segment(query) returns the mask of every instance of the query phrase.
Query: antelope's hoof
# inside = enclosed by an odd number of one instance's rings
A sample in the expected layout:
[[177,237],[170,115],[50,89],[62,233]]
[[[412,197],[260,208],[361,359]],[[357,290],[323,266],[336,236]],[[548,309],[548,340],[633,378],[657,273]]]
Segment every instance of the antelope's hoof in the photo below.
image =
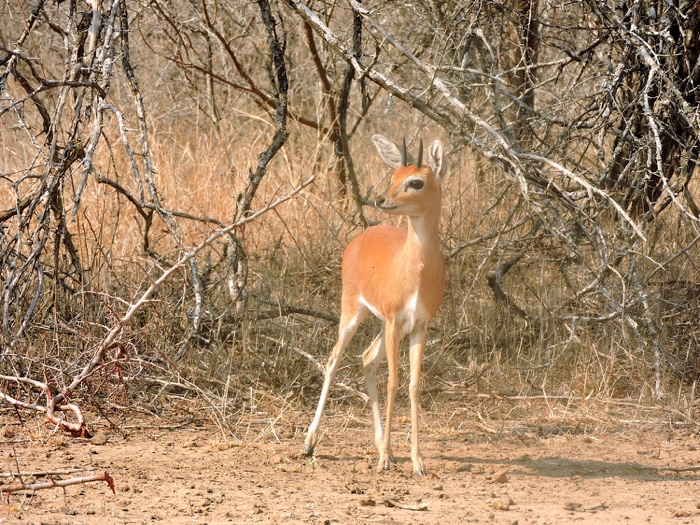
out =
[[427,472],[424,466],[420,465],[418,468],[414,468],[413,475],[414,476],[418,477],[427,475]]
[[390,466],[392,462],[392,460],[391,456],[387,456],[385,457],[380,459],[377,466],[377,471],[385,471],[390,470]]

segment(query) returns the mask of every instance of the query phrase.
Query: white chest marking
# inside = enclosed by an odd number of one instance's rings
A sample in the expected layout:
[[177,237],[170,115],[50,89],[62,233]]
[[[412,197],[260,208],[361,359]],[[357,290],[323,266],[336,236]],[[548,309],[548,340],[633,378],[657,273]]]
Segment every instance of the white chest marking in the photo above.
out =
[[409,300],[402,310],[397,313],[396,321],[403,334],[411,333],[414,329],[417,322],[421,320],[425,317],[425,313],[418,302],[418,293],[416,292]]

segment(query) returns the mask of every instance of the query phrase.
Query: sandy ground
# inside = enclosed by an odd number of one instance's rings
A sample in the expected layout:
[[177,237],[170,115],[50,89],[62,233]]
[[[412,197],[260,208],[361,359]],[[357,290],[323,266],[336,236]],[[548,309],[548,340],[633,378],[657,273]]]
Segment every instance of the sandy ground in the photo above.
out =
[[[30,432],[5,416],[1,472],[84,468],[88,472],[108,472],[115,481],[116,495],[102,482],[37,491],[33,497],[15,495],[0,506],[0,524],[131,524],[152,523],[197,524],[233,523],[326,524],[451,524],[474,523],[515,524],[700,523],[700,474],[690,470],[678,474],[662,468],[700,466],[700,443],[696,429],[667,423],[628,425],[605,432],[558,431],[512,421],[498,429],[461,420],[461,415],[424,413],[422,424],[422,444],[429,475],[412,478],[409,451],[409,419],[402,413],[393,436],[393,448],[398,461],[389,472],[377,472],[368,409],[333,414],[332,408],[323,428],[325,433],[312,459],[300,454],[307,414],[293,415],[294,422],[262,419],[249,422],[244,441],[224,443],[214,427],[168,429],[158,425],[130,424],[128,435],[103,429],[91,441],[58,436],[40,439],[26,435]],[[0,483],[17,482],[3,476]],[[84,474],[54,476],[63,479]]]

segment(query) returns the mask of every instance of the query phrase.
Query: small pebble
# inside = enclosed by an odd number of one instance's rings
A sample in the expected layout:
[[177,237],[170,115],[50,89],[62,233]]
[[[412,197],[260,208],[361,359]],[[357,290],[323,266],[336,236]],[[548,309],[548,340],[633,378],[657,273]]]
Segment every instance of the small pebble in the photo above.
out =
[[502,484],[506,483],[510,480],[509,479],[507,475],[507,471],[503,470],[503,471],[496,472],[492,477],[492,482]]
[[90,441],[93,445],[97,445],[100,446],[105,445],[108,441],[108,439],[106,433],[102,431],[98,431],[95,435],[94,434],[90,440]]

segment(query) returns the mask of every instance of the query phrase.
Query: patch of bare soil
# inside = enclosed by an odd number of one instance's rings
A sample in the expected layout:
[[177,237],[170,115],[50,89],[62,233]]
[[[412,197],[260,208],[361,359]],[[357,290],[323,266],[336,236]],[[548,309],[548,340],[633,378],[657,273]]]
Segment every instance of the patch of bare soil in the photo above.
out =
[[[247,427],[248,438],[235,445],[221,442],[214,429],[140,427],[130,430],[128,437],[107,431],[94,440],[54,438],[40,442],[21,438],[26,429],[6,422],[1,468],[2,472],[59,470],[81,467],[90,472],[107,472],[115,479],[116,495],[102,482],[37,491],[33,497],[15,495],[0,507],[0,523],[45,525],[128,523],[213,524],[217,523],[342,524],[452,524],[475,523],[513,524],[696,523],[700,520],[699,472],[670,472],[663,467],[700,465],[700,443],[695,431],[667,425],[634,424],[611,431],[584,433],[511,422],[498,431],[451,414],[423,414],[422,444],[429,475],[418,478],[411,476],[409,418],[399,417],[392,445],[398,461],[389,472],[376,472],[369,410],[343,415],[329,411],[315,458],[301,455],[306,414],[275,428],[267,421],[267,431]],[[0,478],[0,483],[9,484],[9,478]]]

